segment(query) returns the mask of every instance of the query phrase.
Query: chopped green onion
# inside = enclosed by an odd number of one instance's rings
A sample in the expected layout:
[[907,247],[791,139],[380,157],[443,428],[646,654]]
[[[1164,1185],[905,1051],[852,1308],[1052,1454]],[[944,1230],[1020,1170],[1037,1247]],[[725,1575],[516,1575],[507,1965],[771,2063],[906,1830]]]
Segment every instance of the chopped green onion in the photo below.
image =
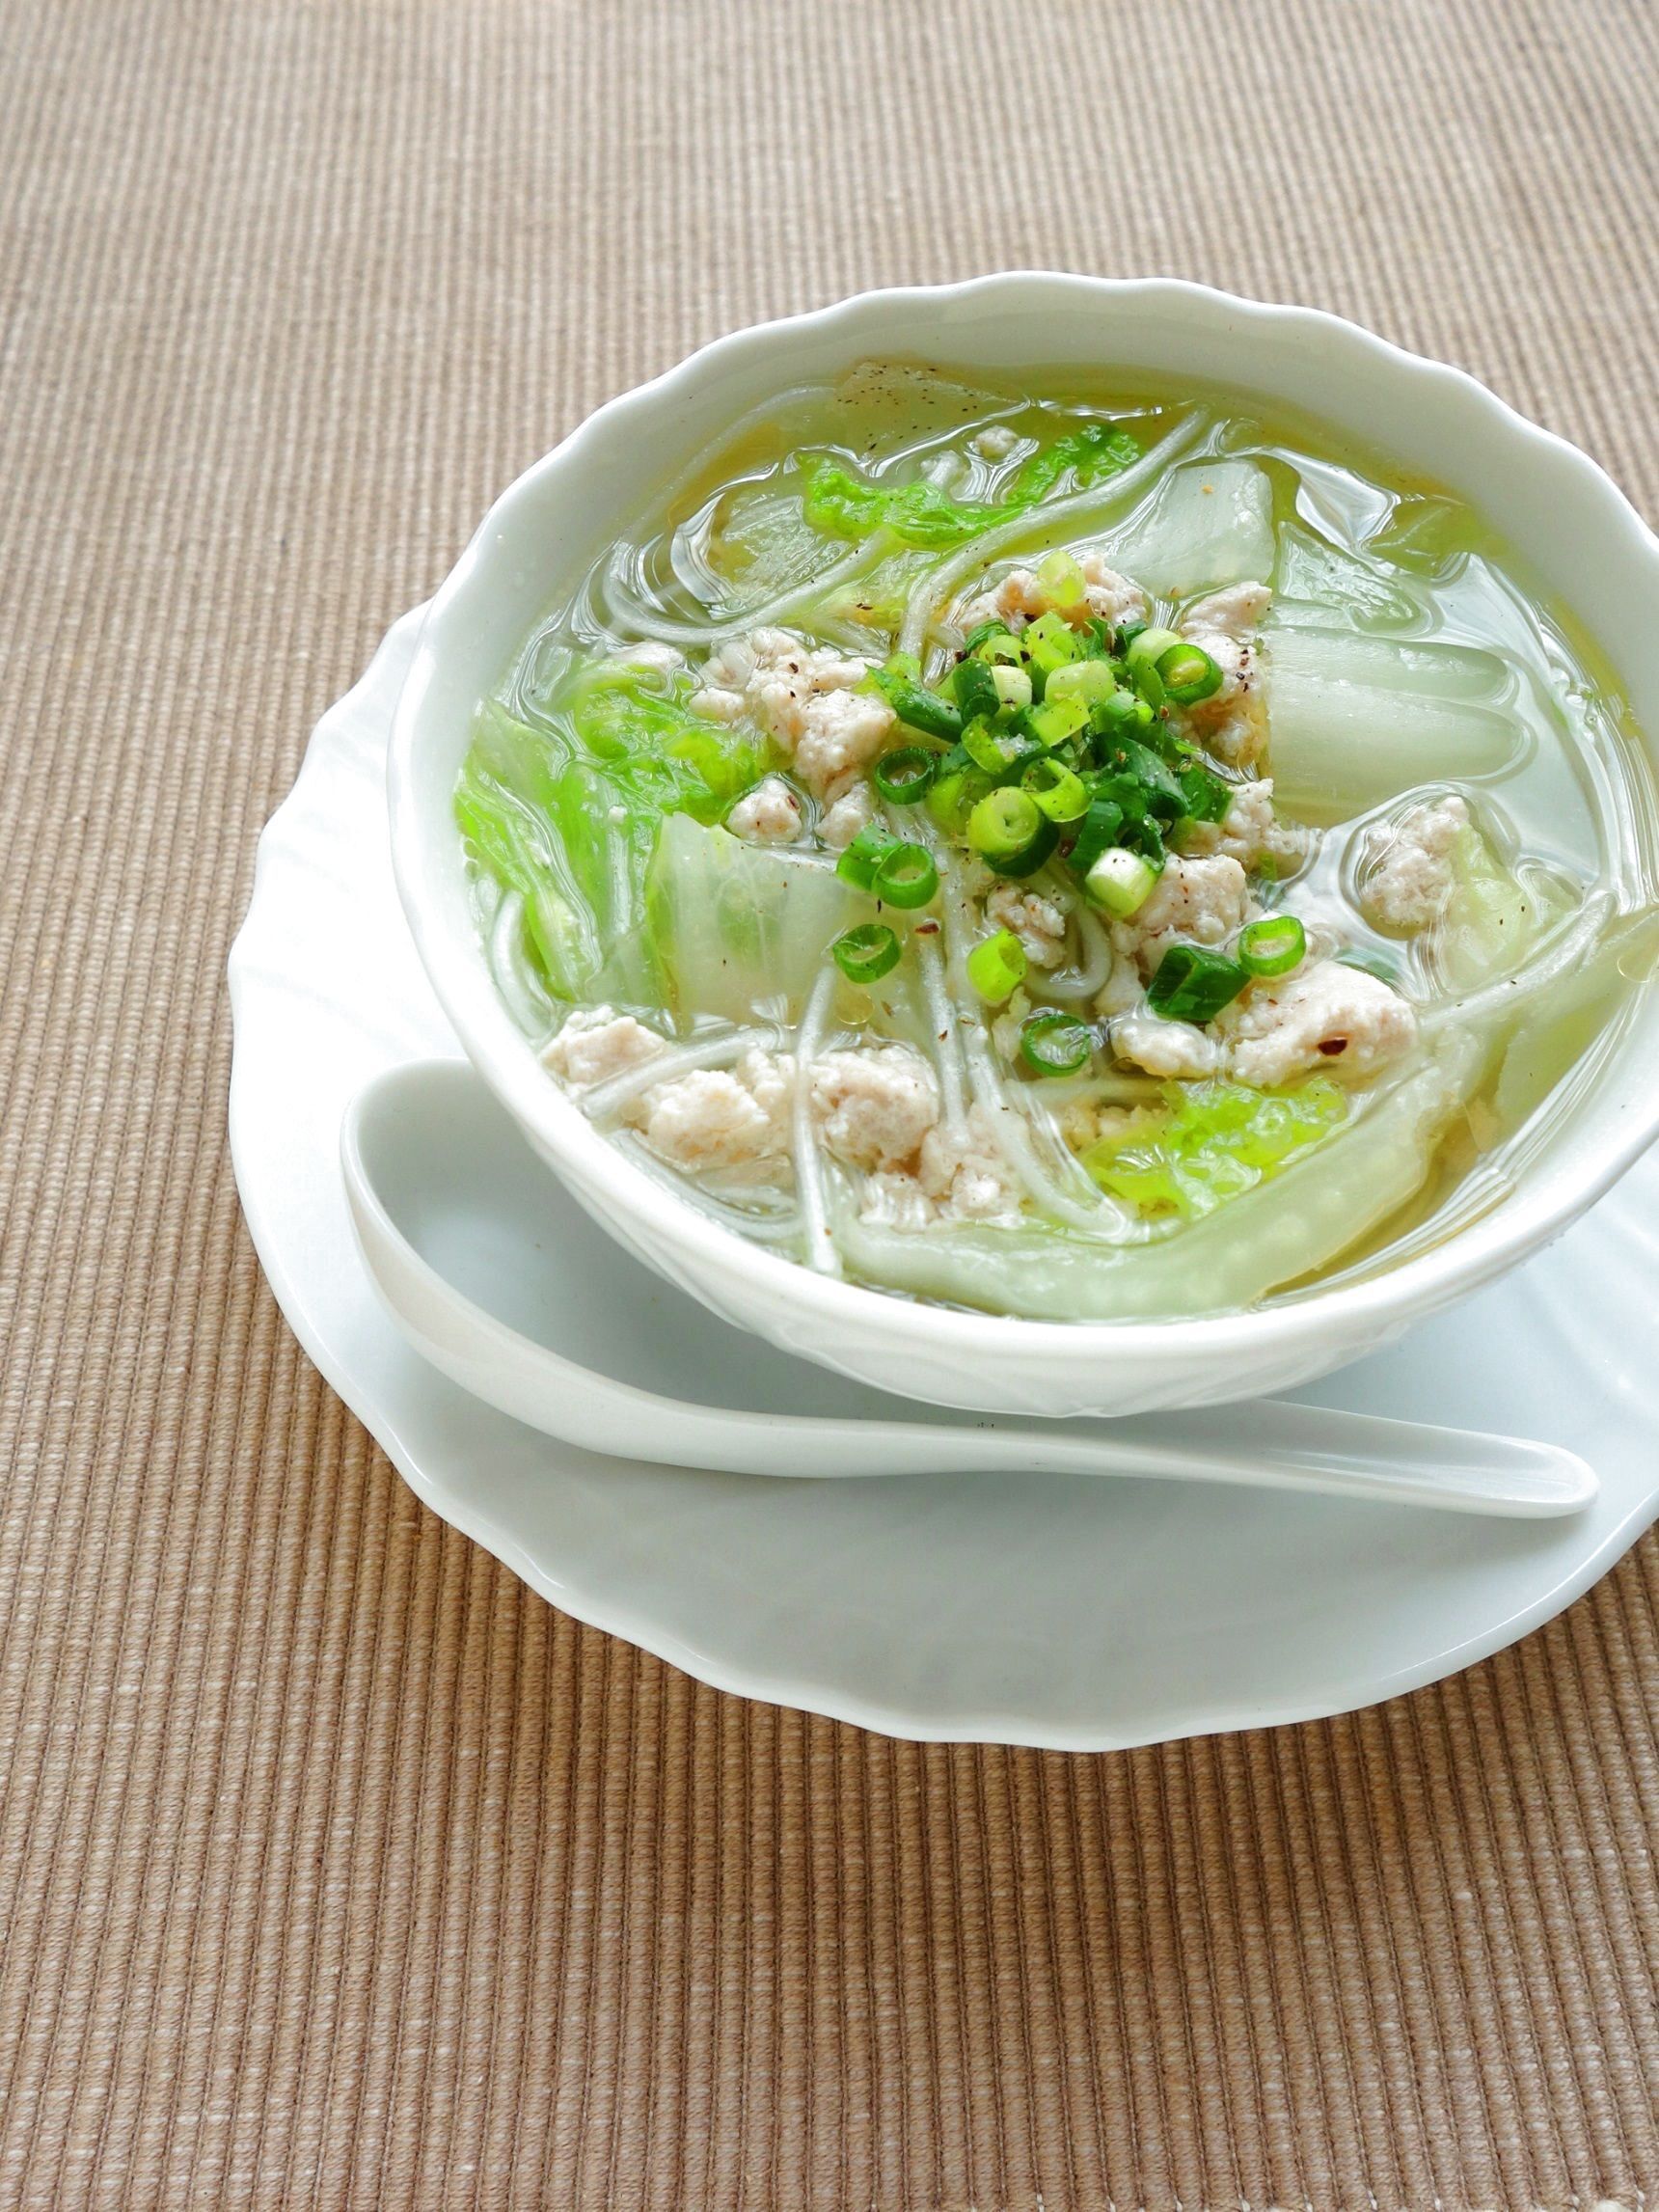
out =
[[993,862],[1023,853],[1040,833],[1044,818],[1035,799],[1020,789],[1005,786],[989,794],[976,805],[969,818],[967,829],[968,843],[977,854]]
[[1302,922],[1292,915],[1284,914],[1265,916],[1248,925],[1237,940],[1237,958],[1248,974],[1260,977],[1274,977],[1287,974],[1300,964],[1306,952],[1306,936]]
[[1085,579],[1075,560],[1062,550],[1053,550],[1044,556],[1036,569],[1037,584],[1044,594],[1057,609],[1068,610],[1082,607],[1085,597]]
[[1019,939],[1005,928],[983,940],[967,955],[966,969],[969,982],[981,998],[992,1004],[1002,1004],[1024,978],[1027,966],[1026,954]]
[[1042,749],[1037,739],[1021,729],[999,728],[985,720],[977,720],[965,729],[962,744],[967,758],[988,776],[1001,778],[1018,770],[1025,761],[1040,756]]
[[1177,779],[1184,796],[1186,816],[1196,821],[1218,822],[1225,817],[1231,806],[1235,787],[1195,760],[1178,772]]
[[872,888],[878,865],[899,845],[899,840],[881,825],[872,823],[864,826],[842,853],[835,869],[840,878],[859,890],[868,891]]
[[881,979],[898,964],[901,950],[897,934],[885,924],[871,923],[853,928],[841,934],[831,944],[831,953],[842,973],[854,984],[866,985]]
[[1163,627],[1141,627],[1125,645],[1124,659],[1132,675],[1144,667],[1156,667],[1158,661],[1170,648],[1182,645],[1185,642],[1177,632]]
[[965,649],[975,653],[994,668],[1001,667],[1023,667],[1025,652],[1020,637],[998,621],[983,626],[972,634]]
[[972,806],[991,788],[991,778],[974,765],[965,748],[959,747],[943,757],[927,797],[927,810],[942,831],[955,837],[963,834]]
[[1022,774],[1020,787],[1033,798],[1041,810],[1053,822],[1063,825],[1082,818],[1090,803],[1087,788],[1076,774],[1050,756],[1034,761]]
[[1240,963],[1205,946],[1178,942],[1166,951],[1148,987],[1147,1000],[1153,1011],[1167,1018],[1202,1024],[1208,1022],[1241,993],[1249,977]]
[[1071,663],[1055,670],[1045,687],[1045,701],[1054,702],[1074,697],[1080,699],[1090,708],[1102,704],[1118,694],[1117,680],[1109,661],[1092,658]]
[[1030,623],[1022,633],[1020,641],[1024,656],[1033,670],[1045,678],[1060,668],[1081,657],[1076,637],[1057,614],[1050,611]]
[[916,804],[925,796],[937,773],[938,757],[920,747],[907,747],[884,753],[875,764],[873,774],[878,792],[890,803],[902,806]]
[[1219,689],[1223,680],[1223,672],[1217,662],[1202,648],[1187,641],[1170,647],[1157,657],[1155,666],[1168,699],[1180,705],[1190,705],[1210,696]]
[[1007,784],[989,793],[976,804],[967,820],[967,839],[971,849],[998,872],[1012,877],[1031,874],[1053,852],[1058,833],[1056,825],[1044,812],[1035,798],[1026,791]]
[[1024,728],[1046,748],[1052,749],[1087,726],[1090,711],[1082,698],[1075,696],[1054,698],[1047,693],[1043,700],[1027,709],[1022,719]]
[[885,854],[875,868],[872,889],[880,902],[904,910],[924,906],[935,896],[938,882],[937,865],[927,847],[919,843],[898,842]]
[[901,670],[890,666],[874,671],[871,681],[901,722],[929,735],[954,743],[961,735],[963,717],[955,704],[922,686]]
[[1065,1077],[1075,1073],[1088,1063],[1093,1048],[1093,1038],[1088,1028],[1074,1017],[1061,1012],[1046,1012],[1030,1018],[1022,1026],[1020,1042],[1020,1055],[1028,1067],[1042,1077]]
[[1177,633],[1161,627],[1142,628],[1127,646],[1125,654],[1126,665],[1131,679],[1149,706],[1154,709],[1161,707],[1165,698],[1165,689],[1157,665],[1162,655],[1185,643]]
[[1145,903],[1156,884],[1159,872],[1141,855],[1119,845],[1105,849],[1091,864],[1084,879],[1085,894],[1118,920],[1131,917]]
[[951,682],[958,706],[965,721],[977,716],[994,714],[1002,703],[995,672],[988,663],[976,656],[968,655],[959,661],[951,671]]
[[1030,676],[1023,668],[997,663],[991,671],[999,703],[1017,710],[1027,708],[1032,703],[1033,688]]
[[1151,725],[1154,714],[1145,701],[1129,691],[1115,688],[1094,704],[1092,718],[1107,739],[1117,742]]

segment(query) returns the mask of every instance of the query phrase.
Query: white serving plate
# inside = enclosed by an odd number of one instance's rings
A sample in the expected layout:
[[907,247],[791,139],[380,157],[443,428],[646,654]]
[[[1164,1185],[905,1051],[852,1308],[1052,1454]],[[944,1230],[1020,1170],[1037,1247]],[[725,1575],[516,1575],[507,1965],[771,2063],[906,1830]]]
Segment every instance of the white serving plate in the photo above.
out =
[[[1659,1514],[1659,1329],[1652,1294],[1659,1236],[1659,1163],[1651,1155],[1553,1249],[1394,1348],[1302,1394],[1360,1410],[1555,1438],[1586,1454],[1603,1479],[1598,1503],[1567,1521],[1502,1522],[1151,1482],[964,1475],[857,1482],[778,1482],[606,1461],[556,1443],[481,1406],[415,1357],[376,1301],[354,1244],[337,1159],[340,1117],[356,1087],[388,1065],[458,1050],[417,959],[394,894],[385,830],[384,760],[393,712],[414,647],[418,613],[394,627],[363,681],[319,723],[295,787],[261,837],[253,901],[230,962],[235,1042],[230,1114],[233,1161],[252,1235],[284,1312],[321,1372],[379,1439],[418,1495],[565,1611],[647,1648],[717,1686],[908,1736],[1099,1749],[1329,1715],[1422,1685],[1508,1645],[1588,1588]],[[473,1264],[503,1274],[509,1306],[518,1223],[489,1213],[487,1172],[464,1178],[480,1194]],[[590,1235],[583,1264],[637,1265]],[[680,1293],[657,1287],[663,1327],[672,1329]]]

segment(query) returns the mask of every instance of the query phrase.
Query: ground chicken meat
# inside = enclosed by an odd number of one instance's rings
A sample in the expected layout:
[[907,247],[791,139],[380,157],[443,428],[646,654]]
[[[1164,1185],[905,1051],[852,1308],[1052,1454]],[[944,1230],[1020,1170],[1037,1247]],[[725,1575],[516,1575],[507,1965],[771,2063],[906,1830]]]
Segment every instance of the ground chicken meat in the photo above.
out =
[[1373,828],[1368,836],[1362,860],[1360,904],[1367,917],[1379,929],[1410,935],[1430,926],[1444,912],[1455,888],[1455,852],[1460,836],[1469,829],[1469,810],[1462,797],[1453,794],[1416,806],[1396,822]]
[[1159,1078],[1195,1079],[1214,1074],[1221,1061],[1221,1049],[1212,1035],[1190,1023],[1167,1019],[1142,1007],[1118,1016],[1111,1024],[1111,1043],[1118,1056]]
[[1191,606],[1176,624],[1180,634],[1208,652],[1223,672],[1220,688],[1208,698],[1183,710],[1184,727],[1223,760],[1234,766],[1248,766],[1262,755],[1268,737],[1259,630],[1272,595],[1266,586],[1245,581],[1210,595]]
[[1112,924],[1114,949],[1136,960],[1144,976],[1154,975],[1165,952],[1178,941],[1212,946],[1223,944],[1249,916],[1252,904],[1245,872],[1237,860],[1221,855],[1199,859],[1169,858],[1150,896],[1132,918]]
[[933,1069],[908,1046],[891,1046],[832,1051],[814,1061],[810,1075],[810,1107],[826,1147],[832,1156],[866,1172],[901,1167],[915,1159],[923,1138],[938,1120],[939,1096]]
[[986,918],[996,927],[1011,931],[1021,944],[1032,966],[1049,970],[1060,966],[1066,957],[1067,913],[1057,901],[1029,891],[1021,891],[1015,884],[1003,882],[991,891],[986,903]]
[[1059,605],[1034,570],[1016,567],[994,587],[976,595],[961,610],[956,619],[965,635],[986,621],[999,621],[1016,632],[1040,615],[1052,611],[1075,625],[1096,617],[1114,627],[1127,621],[1146,621],[1149,604],[1145,591],[1110,567],[1099,551],[1087,551],[1075,557],[1085,587],[1081,603],[1067,607]]
[[811,646],[791,632],[764,627],[722,645],[704,668],[701,688],[691,700],[694,710],[729,722],[747,714],[792,755],[798,774],[819,795],[836,780],[865,766],[880,751],[896,720],[882,697],[858,690],[873,664],[860,657]]
[[1319,1068],[1346,1077],[1368,1078],[1410,1049],[1417,1035],[1416,1017],[1409,1003],[1387,984],[1366,971],[1328,959],[1277,982],[1259,982],[1217,1018],[1215,1027],[1230,1048],[1231,1072],[1238,1081],[1265,1088],[1279,1086]]
[[659,1054],[665,1048],[665,1038],[628,1015],[619,1015],[609,1005],[574,1009],[543,1053],[543,1063],[572,1089],[584,1089],[606,1080]]
[[743,1167],[779,1160],[788,1148],[795,1064],[791,1057],[751,1049],[734,1070],[694,1069],[645,1093],[635,1121],[650,1149],[687,1172]]
[[1183,853],[1193,858],[1220,854],[1237,860],[1248,872],[1260,869],[1265,861],[1270,861],[1280,877],[1302,865],[1313,840],[1310,833],[1299,826],[1281,822],[1274,812],[1272,778],[1251,780],[1237,786],[1226,815],[1220,823],[1190,823],[1183,835]]
[[876,800],[873,787],[861,778],[838,795],[833,795],[818,825],[821,842],[832,850],[843,851],[875,817]]
[[1020,442],[1019,435],[1009,424],[993,423],[980,429],[970,441],[974,451],[982,457],[993,461],[1007,458]]
[[965,1128],[954,1134],[938,1123],[923,1135],[913,1171],[890,1168],[872,1174],[865,1184],[861,1208],[862,1218],[883,1225],[916,1231],[945,1221],[1012,1222],[1020,1217],[1021,1192],[997,1146],[990,1124],[981,1107],[968,1110]]
[[650,641],[633,644],[622,650],[616,657],[631,665],[644,668],[665,675],[675,672],[684,666],[684,656],[676,647],[660,642]]
[[728,813],[725,826],[733,834],[751,842],[791,842],[800,835],[802,823],[801,805],[783,778],[774,775],[768,777],[742,797]]

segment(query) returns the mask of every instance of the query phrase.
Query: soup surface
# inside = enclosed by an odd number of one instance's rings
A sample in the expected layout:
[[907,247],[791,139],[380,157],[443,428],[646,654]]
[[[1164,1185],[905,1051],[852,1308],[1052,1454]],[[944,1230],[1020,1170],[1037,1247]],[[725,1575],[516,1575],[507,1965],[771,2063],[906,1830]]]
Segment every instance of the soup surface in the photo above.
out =
[[455,796],[483,941],[500,989],[556,1079],[635,1161],[736,1231],[814,1268],[900,1293],[1042,1319],[1143,1318],[1234,1310],[1397,1261],[1490,1207],[1599,1067],[1654,959],[1653,789],[1623,704],[1467,506],[1237,395],[992,388],[929,367],[873,362],[740,423],[599,560],[530,640],[480,716]]

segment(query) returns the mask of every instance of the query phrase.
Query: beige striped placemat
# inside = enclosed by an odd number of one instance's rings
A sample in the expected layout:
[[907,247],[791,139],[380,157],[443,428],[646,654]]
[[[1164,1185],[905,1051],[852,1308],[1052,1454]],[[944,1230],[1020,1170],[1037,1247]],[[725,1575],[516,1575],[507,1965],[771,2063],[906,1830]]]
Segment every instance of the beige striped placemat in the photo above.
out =
[[1542,1633],[1440,1688],[1332,1724],[1101,1759],[905,1746],[720,1696],[558,1615],[420,1508],[288,1339],[241,1228],[225,1146],[225,951],[248,893],[255,842],[321,708],[356,675],[386,624],[437,582],[491,493],[594,403],[723,328],[869,286],[1021,264],[1187,275],[1338,309],[1473,370],[1603,458],[1650,514],[1659,509],[1654,261],[1659,14],[1645,0],[13,0],[0,11],[0,1066],[6,1368],[0,1385],[0,2206],[865,2208],[1568,2207],[1659,2191],[1654,1543]]

